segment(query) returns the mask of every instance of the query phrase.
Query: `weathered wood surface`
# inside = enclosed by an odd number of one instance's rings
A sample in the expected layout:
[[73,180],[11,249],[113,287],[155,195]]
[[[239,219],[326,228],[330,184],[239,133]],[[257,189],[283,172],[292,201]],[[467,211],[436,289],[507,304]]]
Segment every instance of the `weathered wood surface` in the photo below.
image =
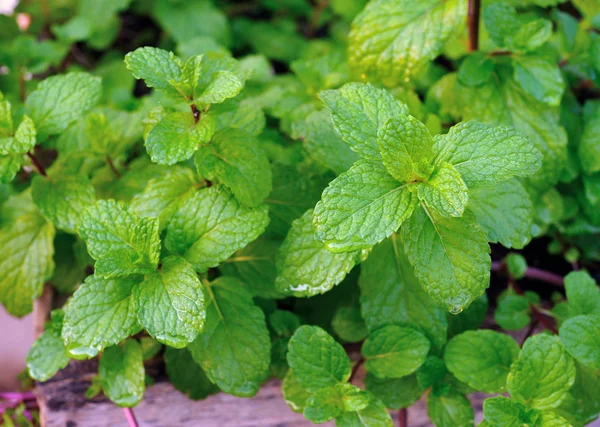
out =
[[[166,381],[160,381],[147,388],[143,401],[133,409],[140,426],[155,427],[162,426],[241,427],[302,427],[314,425],[288,407],[281,395],[280,380],[271,380],[262,387],[257,395],[249,399],[239,398],[220,393],[201,401],[191,401],[183,394],[176,390]],[[122,409],[117,407],[102,395],[86,401],[84,394],[90,383],[91,378],[97,371],[97,365],[94,361],[74,362],[49,381],[38,385],[37,392],[41,410],[42,425],[48,427],[127,427],[127,423]],[[423,399],[408,409],[408,427],[428,427],[432,425],[428,419],[425,400]],[[471,397],[478,419],[482,418],[480,414],[483,394],[476,394]],[[355,383],[359,384],[363,375],[362,368],[358,373]],[[398,413],[393,411],[392,415],[396,421]],[[320,425],[333,426],[333,422]]]

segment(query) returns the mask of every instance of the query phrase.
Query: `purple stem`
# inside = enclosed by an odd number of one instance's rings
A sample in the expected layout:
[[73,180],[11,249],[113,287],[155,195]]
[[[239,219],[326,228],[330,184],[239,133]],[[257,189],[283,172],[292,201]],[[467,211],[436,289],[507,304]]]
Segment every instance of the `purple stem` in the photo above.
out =
[[25,400],[32,400],[36,399],[35,393],[26,391],[24,392],[0,392],[0,397],[1,399],[10,400],[20,401]]

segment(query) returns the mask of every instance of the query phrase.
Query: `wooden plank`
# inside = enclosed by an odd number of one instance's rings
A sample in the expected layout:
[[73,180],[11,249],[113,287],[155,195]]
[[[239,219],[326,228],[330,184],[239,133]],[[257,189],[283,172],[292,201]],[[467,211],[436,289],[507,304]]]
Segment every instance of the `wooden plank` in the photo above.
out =
[[[202,401],[191,401],[164,379],[147,388],[143,401],[133,409],[140,426],[154,427],[163,426],[242,427],[306,427],[314,425],[290,409],[282,398],[279,380],[269,380],[253,398],[240,398],[221,393],[213,395]],[[92,427],[128,427],[122,410],[101,395],[86,401],[84,394],[97,370],[97,362],[93,361],[75,361],[49,381],[38,385],[36,392],[40,406],[42,425],[48,427],[75,427],[79,426]],[[409,427],[431,427],[424,398],[408,409]],[[471,398],[479,419],[484,395],[476,392]],[[360,368],[355,383],[359,386],[364,373]],[[398,414],[394,411],[392,415],[396,421]],[[333,426],[333,422],[320,425]]]

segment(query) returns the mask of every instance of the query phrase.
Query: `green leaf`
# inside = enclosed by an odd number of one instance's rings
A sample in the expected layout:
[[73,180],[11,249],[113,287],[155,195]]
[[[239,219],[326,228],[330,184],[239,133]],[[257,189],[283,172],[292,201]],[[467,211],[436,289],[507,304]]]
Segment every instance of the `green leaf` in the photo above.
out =
[[444,360],[449,370],[461,381],[466,383],[474,389],[488,393],[503,393],[506,389],[506,380],[511,364],[517,357],[519,353],[519,346],[512,337],[490,330],[480,330],[476,331],[468,331],[456,336],[447,344],[444,354]]
[[305,406],[307,401],[312,395],[301,385],[291,369],[288,369],[282,383],[282,394],[284,399],[293,411],[298,412],[303,412]]
[[363,157],[369,159],[377,159],[381,157],[377,143],[378,130],[391,118],[408,114],[408,109],[406,105],[394,98],[392,94],[385,89],[377,88],[373,85],[361,83],[349,83],[336,90],[322,91],[318,96],[331,111],[332,120],[336,129],[351,149]]
[[357,306],[350,306],[348,307],[340,307],[335,312],[332,321],[332,327],[334,332],[343,340],[347,342],[361,342],[367,337],[368,331],[364,321],[361,316],[360,308]]
[[385,406],[380,400],[373,398],[367,407],[354,412],[346,412],[336,419],[336,426],[343,427],[392,427],[393,423],[392,419]]
[[298,383],[311,392],[334,386],[340,383],[344,383],[349,379],[351,372],[350,360],[342,346],[338,343],[320,327],[304,325],[297,329],[289,342],[287,358],[290,367],[293,371]]
[[469,121],[457,125],[451,128],[448,134],[436,136],[434,148],[436,155],[436,166],[445,163],[450,163],[456,168],[469,188],[481,185],[491,185],[515,176],[528,176],[540,168],[542,159],[540,152],[535,147],[526,137],[513,129],[505,126],[492,126],[476,121]]
[[167,374],[171,383],[178,390],[187,395],[190,399],[195,400],[203,399],[218,391],[217,387],[211,383],[204,372],[192,357],[188,349],[175,349],[168,346],[165,351],[164,356]]
[[[597,114],[590,114],[588,119],[585,122],[578,149],[579,158],[583,171],[590,174],[600,171],[600,150],[597,143],[598,139],[600,136],[600,119]],[[595,107],[597,104],[588,104]],[[594,112],[600,111],[597,107]]]
[[199,191],[185,203],[183,207],[174,215],[167,229],[165,244],[170,251],[181,256],[193,265],[196,271],[204,272],[230,257],[234,253],[256,239],[265,229],[268,223],[268,208],[264,205],[254,208],[242,207],[227,190],[219,187],[211,187]]
[[143,281],[135,286],[133,293],[133,299],[137,308],[137,319],[150,335],[160,342],[175,348],[182,348],[195,339],[202,330],[206,314],[202,284],[192,266],[180,258],[171,256],[164,259],[160,269],[146,275]]
[[229,129],[216,133],[209,144],[201,147],[196,154],[195,161],[199,174],[209,180],[217,179],[222,182],[232,191],[236,198],[242,205],[253,207],[260,205],[272,190],[272,179],[269,161],[256,139],[244,131],[237,129]]
[[200,121],[196,123],[191,113],[180,113],[176,112],[164,116],[152,129],[147,136],[145,143],[146,148],[153,162],[161,164],[171,165],[188,159],[193,156],[199,146],[208,142],[214,134],[215,128],[215,123],[212,117],[203,117]]
[[371,391],[375,396],[383,402],[385,406],[391,409],[396,409],[407,408],[417,401],[425,391],[418,382],[416,373],[411,375],[399,378],[387,379],[381,379],[368,372],[365,378],[365,383],[367,390]]
[[79,286],[66,306],[62,337],[68,350],[74,357],[78,355],[92,357],[107,347],[117,344],[131,335],[138,333],[141,329],[136,317],[136,309],[131,294],[134,287],[140,280],[135,278],[125,278],[105,279],[93,275],[87,277],[84,283]]
[[409,220],[400,230],[406,255],[415,269],[415,274],[421,285],[436,302],[446,305],[452,313],[456,314],[463,310],[474,300],[481,296],[489,285],[489,270],[491,265],[489,245],[485,236],[478,226],[473,215],[467,212],[461,218],[444,218],[422,207],[417,208]]
[[221,390],[234,396],[249,397],[256,394],[268,373],[270,358],[270,339],[262,310],[253,304],[251,295],[234,278],[220,277],[204,287],[209,298],[206,310],[206,320],[203,332],[188,347],[194,359],[203,368],[211,382],[215,383]]
[[568,419],[573,425],[585,425],[597,418],[600,413],[600,388],[597,386],[600,380],[600,371],[586,367],[576,362],[577,373],[575,382],[570,389],[566,399],[562,403],[559,407],[552,411]]
[[567,396],[568,391],[575,381],[575,367],[573,361],[565,350],[558,337],[546,335],[537,335],[527,339],[516,362],[512,366],[508,378],[508,390],[514,399],[530,408],[544,410],[558,407]]
[[374,331],[364,342],[361,351],[366,360],[365,364],[366,370],[381,378],[397,378],[409,375],[416,371],[424,362],[431,345],[429,341],[423,334],[412,328],[393,325],[388,325]]
[[[183,62],[172,53],[155,47],[141,47],[127,54],[124,59],[127,67],[137,79],[143,79],[148,87],[166,91],[167,93],[177,95],[178,93],[172,85],[172,83],[177,82],[181,79]],[[185,97],[184,93],[178,95]]]
[[400,182],[409,182],[427,180],[433,170],[431,163],[433,156],[433,140],[429,132],[423,123],[411,116],[400,116],[389,119],[379,130],[377,136],[378,145],[383,162],[390,174]]
[[369,257],[361,266],[361,271],[359,279],[361,311],[368,329],[372,331],[389,324],[414,327],[423,332],[431,342],[433,348],[441,350],[446,341],[448,324],[446,316],[446,310],[431,299],[419,284],[402,246],[394,234],[391,238],[374,247]]
[[469,201],[468,208],[473,214],[478,224],[486,234],[489,241],[495,243],[499,243],[508,248],[521,249],[531,241],[534,212],[534,208],[526,189],[515,177],[492,186],[480,186],[469,191]]
[[17,155],[11,154],[9,155],[0,155],[0,183],[10,183],[14,178],[24,162],[24,155]]
[[487,82],[492,78],[494,69],[494,62],[485,52],[475,51],[465,58],[458,70],[457,76],[461,83],[469,87],[477,87]]
[[518,330],[526,326],[530,321],[530,303],[526,296],[507,293],[502,295],[498,298],[497,307],[494,316],[494,320],[498,325],[507,330]]
[[315,238],[313,223],[313,210],[308,210],[303,216],[293,222],[290,231],[278,251],[276,259],[277,273],[276,286],[281,292],[290,293],[297,297],[309,297],[327,292],[342,281],[348,273],[360,259],[361,253],[357,252],[334,253],[329,251],[326,246]]
[[44,177],[37,175],[33,177],[31,185],[32,197],[37,206],[47,219],[53,223],[57,228],[62,229],[70,233],[75,233],[77,225],[84,210],[95,202],[95,193],[93,187],[86,176],[56,176]]
[[51,277],[54,269],[53,255],[54,251],[53,241],[55,234],[55,230],[52,224],[48,222],[37,212],[32,212],[23,215],[5,225],[0,231],[0,240],[2,244],[0,248],[0,301],[11,315],[21,317],[31,312],[33,308],[33,302],[42,292],[44,283]]
[[528,267],[526,258],[522,255],[518,253],[510,253],[505,257],[505,261],[508,274],[513,278],[519,280],[525,277]]
[[[470,88],[457,83],[453,105],[460,107],[463,120],[479,120],[489,124],[510,126],[516,129],[508,131],[505,127],[501,127],[508,146],[484,137],[486,132],[473,132],[475,146],[480,145],[487,152],[492,148],[491,153],[497,153],[497,161],[490,172],[488,163],[476,162],[479,166],[470,163],[473,176],[468,176],[458,167],[465,181],[470,187],[470,180],[481,175],[480,169],[486,177],[493,171],[493,176],[500,175],[505,180],[507,171],[511,177],[519,170],[518,176],[527,175],[538,170],[528,181],[541,190],[547,189],[558,181],[567,158],[567,136],[564,128],[560,127],[559,110],[538,101],[526,92],[513,80],[511,69],[499,67],[496,71],[492,80],[477,88]],[[531,142],[544,157],[539,169],[541,156],[529,147]],[[478,138],[483,138],[487,143],[480,144]],[[504,170],[505,164],[512,166]],[[530,139],[530,143],[525,139],[523,135]]]
[[486,399],[483,403],[483,407],[485,420],[494,426],[513,425],[535,425],[540,414],[536,409],[529,410],[522,404],[506,397],[502,396],[498,396]]
[[95,267],[95,274],[105,277],[113,277],[134,274],[144,274],[154,271],[158,265],[160,248],[160,241],[158,233],[159,227],[158,218],[139,218],[131,214],[120,204],[113,200],[100,200],[83,212],[78,228],[79,235],[86,242],[90,256],[96,260]]
[[330,113],[325,109],[310,114],[303,120],[298,120],[293,123],[292,128],[292,137],[296,139],[301,139],[303,143],[303,147],[308,153],[312,159],[338,174],[343,173],[351,167],[359,157],[342,139],[333,125]]
[[201,185],[196,179],[193,172],[189,169],[180,167],[176,167],[168,172],[165,176],[159,178],[151,179],[147,184],[143,192],[135,194],[131,202],[130,209],[132,213],[141,217],[159,217],[161,230],[166,228],[170,222],[174,214],[197,192]]
[[418,198],[437,213],[445,217],[458,217],[462,216],[468,201],[468,189],[462,178],[460,173],[451,165],[447,163],[442,163],[433,174],[429,180],[422,183],[418,183]]
[[[3,138],[0,134],[0,155],[21,154],[26,153],[32,149],[33,149],[36,143],[36,130],[32,119],[25,115],[15,132],[14,137]],[[11,118],[10,126],[8,129],[7,136],[12,134],[12,116]],[[10,110],[8,114],[10,115]]]
[[60,370],[67,366],[69,359],[68,354],[61,338],[61,330],[63,327],[63,312],[58,310],[52,313],[51,321],[47,323],[44,331],[34,343],[28,352],[26,361],[29,374],[32,378],[38,381],[46,381],[52,377]]
[[514,78],[516,82],[520,84],[523,89],[539,101],[552,106],[558,106],[560,103],[565,86],[565,83],[560,70],[556,63],[536,55],[517,55],[513,57],[514,71]]
[[44,141],[48,136],[60,133],[66,129],[68,125],[85,114],[99,102],[102,90],[101,79],[82,72],[73,72],[68,74],[52,76],[43,80],[27,98],[25,105],[26,113],[33,121],[37,130],[38,141]]
[[368,248],[388,237],[412,214],[416,204],[416,197],[408,188],[408,184],[401,184],[390,175],[382,164],[374,161],[360,160],[349,170],[332,181],[323,193],[321,201],[316,205],[313,220],[317,239],[324,242],[328,249],[337,252]]
[[474,413],[470,402],[465,396],[454,391],[448,393],[443,395],[438,395],[434,393],[430,393],[427,398],[428,412],[429,417],[437,427],[462,427],[473,426],[474,422]]
[[421,389],[426,389],[430,387],[434,387],[438,389],[440,383],[449,376],[449,372],[443,360],[437,356],[429,355],[416,373],[416,378]]
[[368,3],[361,13],[354,19],[349,36],[349,64],[368,79],[381,80],[386,86],[396,86],[406,83],[425,68],[428,63],[440,54],[447,41],[462,30],[466,21],[467,5],[464,1],[456,0],[447,1],[433,0],[418,1],[414,0],[375,0]]
[[469,330],[474,330],[479,328],[487,317],[488,311],[488,299],[486,294],[483,294],[480,298],[475,300],[466,310],[457,315],[453,315],[446,312],[448,319],[448,337],[450,338],[462,332]]
[[109,347],[104,351],[100,359],[98,372],[104,392],[109,399],[119,406],[124,407],[132,407],[138,404],[142,400],[145,389],[145,382],[144,384],[145,373],[141,347],[136,340],[130,339],[121,345]]
[[566,349],[577,361],[588,367],[595,369],[600,370],[600,315],[581,315],[570,318],[563,323],[560,328],[560,338]]
[[565,287],[568,304],[569,315],[573,316],[589,314],[600,314],[600,290],[595,281],[587,272],[581,271],[576,271],[568,274],[565,278]]
[[316,424],[327,422],[341,415],[344,411],[343,396],[339,387],[329,387],[317,390],[316,390],[312,396],[307,400],[303,412],[305,418]]

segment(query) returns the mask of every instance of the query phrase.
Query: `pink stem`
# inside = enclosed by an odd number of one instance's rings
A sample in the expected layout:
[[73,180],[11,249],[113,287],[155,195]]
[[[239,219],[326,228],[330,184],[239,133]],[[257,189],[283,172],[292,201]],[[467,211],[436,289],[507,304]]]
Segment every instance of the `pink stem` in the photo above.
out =
[[19,401],[24,400],[32,400],[36,399],[36,397],[34,393],[25,391],[27,392],[0,392],[0,399],[13,400]]
[[129,427],[138,427],[138,424],[135,416],[133,412],[132,408],[127,408],[126,406],[123,410],[128,423]]

